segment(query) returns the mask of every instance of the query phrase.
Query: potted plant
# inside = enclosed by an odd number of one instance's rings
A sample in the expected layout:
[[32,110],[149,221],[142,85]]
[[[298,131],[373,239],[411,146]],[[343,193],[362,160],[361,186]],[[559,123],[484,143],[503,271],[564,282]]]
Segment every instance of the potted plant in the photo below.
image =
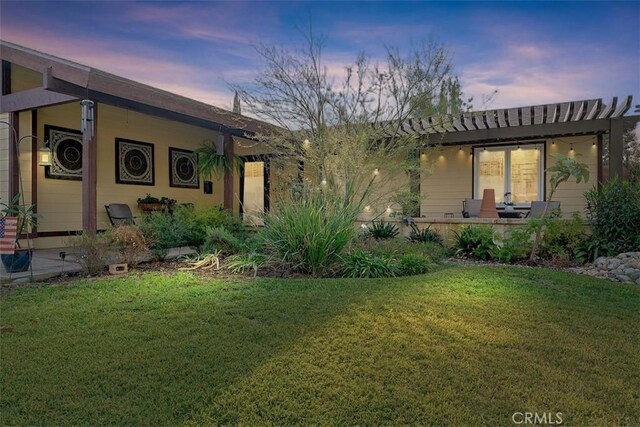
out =
[[508,212],[513,212],[514,210],[514,204],[512,201],[512,197],[511,199],[512,193],[507,191],[504,195],[504,199],[505,211]]
[[161,211],[165,211],[171,209],[176,202],[176,200],[165,197],[157,198],[148,194],[143,198],[137,199],[137,203],[140,210],[144,212]]
[[31,227],[35,226],[36,220],[42,216],[35,212],[35,204],[25,205],[19,203],[21,195],[19,192],[8,204],[0,202],[0,212],[5,216],[15,216],[18,218],[17,223],[16,251],[12,254],[2,254],[0,257],[6,271],[10,273],[21,272],[26,271],[30,265],[32,257],[32,248],[22,249],[19,238],[24,232],[28,232]]

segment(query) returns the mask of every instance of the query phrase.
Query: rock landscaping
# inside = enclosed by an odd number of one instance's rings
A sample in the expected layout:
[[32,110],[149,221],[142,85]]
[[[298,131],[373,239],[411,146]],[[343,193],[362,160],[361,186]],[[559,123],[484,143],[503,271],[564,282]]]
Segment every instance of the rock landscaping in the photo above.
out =
[[572,269],[575,272],[601,278],[614,280],[625,283],[635,283],[640,285],[640,252],[626,252],[613,257],[599,257],[591,264],[587,264],[583,267]]

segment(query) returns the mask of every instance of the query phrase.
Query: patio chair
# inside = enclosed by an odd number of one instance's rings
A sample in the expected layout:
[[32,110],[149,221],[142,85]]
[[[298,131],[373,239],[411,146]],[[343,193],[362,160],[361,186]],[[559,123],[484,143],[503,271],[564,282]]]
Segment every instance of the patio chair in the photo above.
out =
[[130,208],[127,204],[113,203],[112,204],[104,205],[108,215],[111,223],[113,226],[128,225],[135,225],[134,217]]
[[553,201],[549,202],[543,201],[532,201],[530,210],[524,218],[542,218],[545,209],[546,203],[550,204],[547,210],[547,217],[552,218],[556,217],[560,215],[560,201]]
[[474,218],[479,217],[482,201],[482,199],[476,199],[466,198],[463,202],[463,207],[462,214],[464,218]]

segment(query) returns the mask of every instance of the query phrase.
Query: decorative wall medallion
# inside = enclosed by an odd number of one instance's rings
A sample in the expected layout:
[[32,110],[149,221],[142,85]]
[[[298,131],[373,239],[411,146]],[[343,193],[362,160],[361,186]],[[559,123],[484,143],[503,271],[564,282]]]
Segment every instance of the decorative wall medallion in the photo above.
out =
[[197,154],[192,151],[169,147],[169,167],[170,187],[190,188],[199,188],[199,179],[197,171]]
[[45,166],[45,177],[55,179],[82,180],[82,134],[78,131],[49,125],[45,125],[45,136],[52,153],[51,166]]
[[116,138],[116,182],[123,184],[146,185],[155,185],[154,168],[154,145],[152,144],[119,138]]

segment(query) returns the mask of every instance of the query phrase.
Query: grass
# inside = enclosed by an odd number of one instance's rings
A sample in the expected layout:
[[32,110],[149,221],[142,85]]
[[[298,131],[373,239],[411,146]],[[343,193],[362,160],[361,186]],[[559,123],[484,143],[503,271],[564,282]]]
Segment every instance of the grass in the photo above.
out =
[[513,412],[561,413],[566,425],[638,425],[640,421],[640,358],[637,345],[640,340],[640,287],[612,283],[553,271],[500,267],[458,267],[414,277],[373,280],[205,280],[187,273],[172,275],[147,274],[14,291],[0,301],[0,324],[14,329],[1,335],[0,374],[0,425],[83,425],[324,424],[396,424],[510,425]]

